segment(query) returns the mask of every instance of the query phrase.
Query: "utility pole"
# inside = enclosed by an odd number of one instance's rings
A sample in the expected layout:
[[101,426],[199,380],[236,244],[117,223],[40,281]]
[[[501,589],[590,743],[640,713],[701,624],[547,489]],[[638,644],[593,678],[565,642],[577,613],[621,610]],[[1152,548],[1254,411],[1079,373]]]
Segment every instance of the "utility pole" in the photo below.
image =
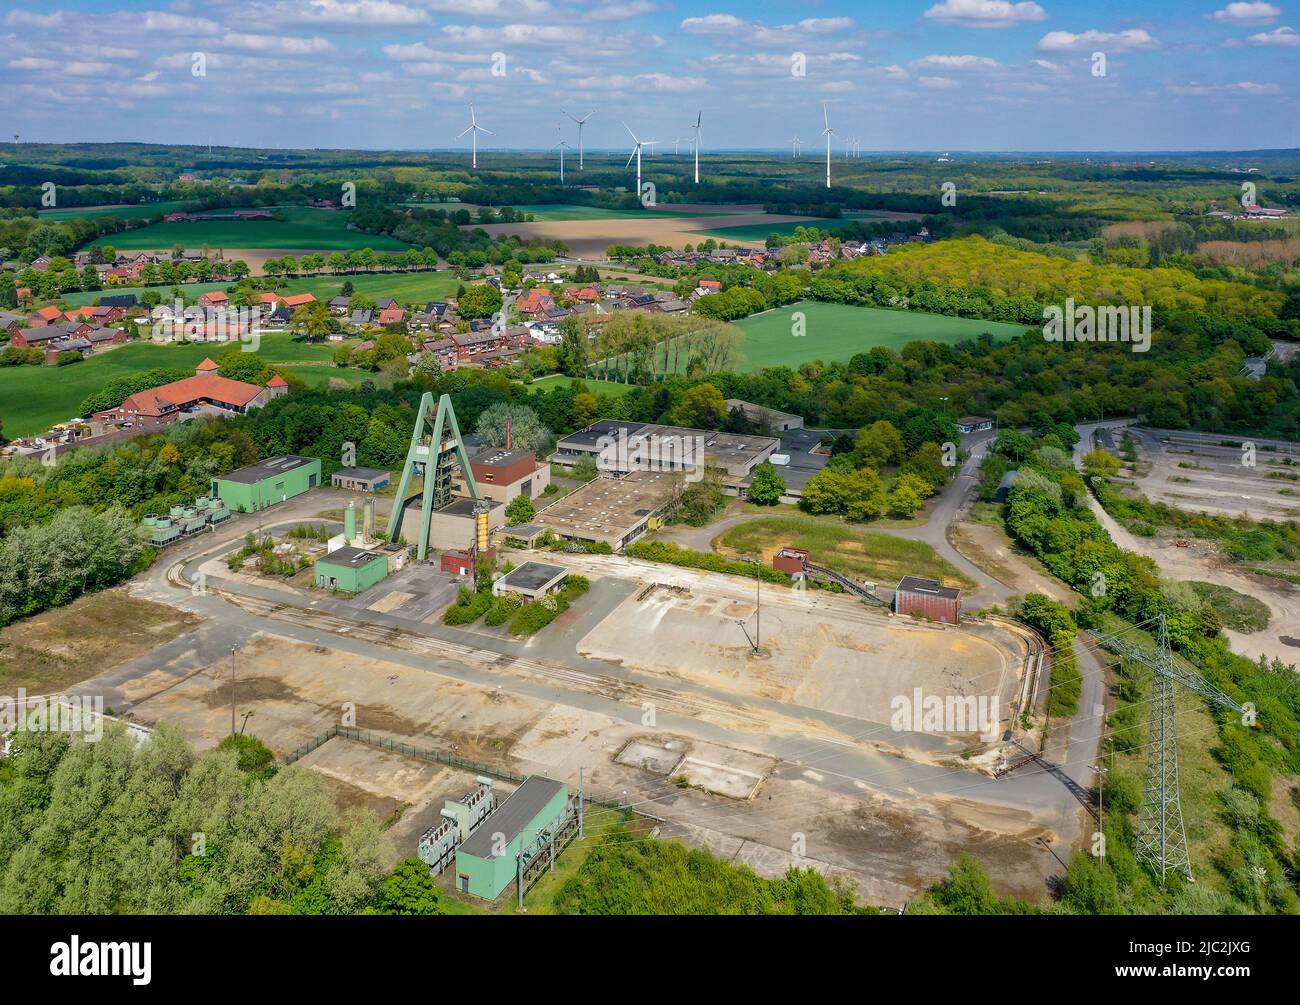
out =
[[1098,814],[1098,831],[1100,835],[1100,856],[1103,867],[1105,866],[1106,848],[1105,850],[1106,839],[1104,831],[1104,777],[1110,770],[1101,765],[1089,765],[1090,769],[1098,776],[1098,795],[1099,799]]
[[236,738],[235,713],[235,658],[236,647],[232,646],[230,650],[230,676],[231,698],[231,733],[232,741]]
[[584,836],[584,806],[585,802],[584,783],[584,778],[585,768],[580,767],[579,801],[578,804],[578,836],[581,840]]

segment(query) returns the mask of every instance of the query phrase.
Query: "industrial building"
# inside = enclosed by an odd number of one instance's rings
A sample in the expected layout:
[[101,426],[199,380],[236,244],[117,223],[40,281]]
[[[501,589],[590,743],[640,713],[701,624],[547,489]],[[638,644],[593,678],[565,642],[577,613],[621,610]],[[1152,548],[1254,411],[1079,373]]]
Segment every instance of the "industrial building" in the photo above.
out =
[[291,455],[272,458],[213,479],[211,483],[211,495],[225,500],[232,509],[238,512],[254,512],[302,494],[320,485],[321,463],[320,459]]
[[[495,502],[508,503],[521,494],[532,500],[539,497],[551,482],[550,464],[537,462],[535,453],[498,448],[485,448],[470,458],[470,464],[478,490],[482,496]],[[469,494],[463,476],[458,473],[453,479],[454,488],[463,494]]]
[[536,513],[533,524],[551,531],[558,537],[591,543],[605,543],[615,550],[619,550],[658,526],[662,515],[672,500],[674,475],[655,471],[635,471],[622,477],[596,478]]
[[955,625],[959,623],[961,606],[961,590],[942,586],[938,581],[906,575],[895,589],[892,608],[894,613],[910,616],[918,616]]
[[537,858],[538,852],[552,846],[551,842],[572,820],[576,825],[576,815],[570,802],[568,785],[539,776],[530,776],[458,848],[456,854],[457,889],[491,901],[497,899]]
[[571,465],[585,457],[593,458],[603,473],[692,471],[704,467],[717,469],[721,473],[723,487],[731,494],[739,495],[742,486],[757,467],[769,458],[779,445],[778,438],[651,424],[629,423],[615,420],[602,420],[560,439],[551,460]]
[[499,596],[509,592],[517,593],[529,600],[534,600],[560,588],[567,577],[567,570],[560,566],[534,561],[528,561],[498,579],[493,584],[492,590],[494,595]]
[[755,424],[764,432],[777,434],[786,432],[790,430],[803,428],[804,420],[802,416],[792,413],[787,413],[771,408],[739,399],[726,399],[725,403],[729,413],[738,413],[751,423]]
[[992,417],[970,415],[962,417],[956,420],[956,425],[960,433],[965,434],[992,429],[996,423]]
[[366,467],[346,467],[338,470],[331,477],[332,486],[347,490],[373,492],[381,490],[389,485],[391,480],[390,473],[384,470]]
[[346,545],[315,561],[315,584],[322,589],[357,594],[382,581],[389,573],[389,559],[385,554]]

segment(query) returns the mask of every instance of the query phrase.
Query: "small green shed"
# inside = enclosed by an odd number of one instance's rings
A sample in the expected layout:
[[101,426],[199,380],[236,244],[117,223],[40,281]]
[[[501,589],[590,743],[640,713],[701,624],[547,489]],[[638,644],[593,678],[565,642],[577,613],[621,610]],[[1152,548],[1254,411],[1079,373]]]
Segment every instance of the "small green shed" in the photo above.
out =
[[388,558],[383,553],[345,546],[316,561],[314,571],[316,585],[322,589],[338,590],[353,594],[360,593],[383,580],[388,574]]

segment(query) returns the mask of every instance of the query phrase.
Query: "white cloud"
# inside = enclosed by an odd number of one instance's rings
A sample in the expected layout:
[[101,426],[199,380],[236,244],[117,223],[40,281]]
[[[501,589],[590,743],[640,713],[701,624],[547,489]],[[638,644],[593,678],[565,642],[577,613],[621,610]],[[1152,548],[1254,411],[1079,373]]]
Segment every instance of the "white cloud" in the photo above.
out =
[[1250,36],[1248,41],[1257,45],[1280,45],[1291,46],[1300,45],[1300,34],[1290,27],[1283,26],[1277,28],[1270,32],[1258,33]]
[[229,33],[219,40],[218,44],[224,47],[282,55],[295,55],[314,54],[334,51],[334,45],[322,37],[297,38],[290,36],[272,36],[241,33]]
[[5,18],[5,24],[18,27],[48,28],[61,27],[64,23],[64,17],[63,12],[57,11],[47,15],[41,15],[33,12],[20,10],[13,10],[8,12]]
[[683,20],[679,26],[684,32],[713,38],[723,42],[770,46],[783,46],[798,45],[816,37],[830,35],[854,28],[854,21],[849,17],[810,18],[791,24],[772,26],[756,21],[747,21],[730,14],[712,14],[699,17],[690,17]]
[[1169,90],[1173,93],[1182,95],[1201,96],[1219,94],[1271,95],[1282,93],[1280,86],[1275,83],[1261,83],[1250,81],[1213,85],[1190,84],[1186,85],[1170,85]]
[[831,93],[840,93],[852,91],[855,86],[853,82],[848,80],[826,82],[820,86],[820,91]]
[[922,69],[930,69],[947,71],[966,70],[982,71],[999,69],[1001,65],[997,60],[987,57],[972,55],[940,55],[932,54],[913,61],[912,66]]
[[1003,28],[1022,23],[1043,21],[1047,16],[1046,10],[1037,3],[1027,0],[1023,2],[1011,2],[1007,0],[946,0],[924,11],[924,17],[963,25],[976,28]]
[[[280,0],[263,6],[255,6],[239,13],[237,20],[241,26],[254,24],[295,28],[304,24],[315,26],[342,26],[357,30],[423,24],[428,24],[430,20],[429,12],[392,0]],[[454,9],[464,10],[470,0]]]
[[1105,32],[1093,29],[1079,34],[1063,31],[1054,31],[1044,35],[1038,44],[1039,49],[1045,51],[1061,51],[1104,46],[1114,49],[1133,49],[1154,48],[1160,44],[1144,29],[1130,29],[1119,32]]
[[951,78],[939,76],[920,76],[918,79],[920,86],[930,89],[954,89],[960,86],[958,82]]
[[1234,2],[1229,4],[1224,8],[1214,12],[1210,17],[1216,21],[1240,24],[1265,23],[1281,15],[1281,9],[1267,2]]

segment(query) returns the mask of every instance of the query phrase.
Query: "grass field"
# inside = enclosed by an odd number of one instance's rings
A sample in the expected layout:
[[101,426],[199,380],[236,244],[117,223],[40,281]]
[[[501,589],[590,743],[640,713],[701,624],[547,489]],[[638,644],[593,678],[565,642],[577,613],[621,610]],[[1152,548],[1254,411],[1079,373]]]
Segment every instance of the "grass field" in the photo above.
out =
[[[91,357],[83,362],[64,367],[20,366],[0,368],[0,417],[5,435],[10,438],[44,432],[54,424],[74,418],[82,399],[114,378],[159,366],[191,371],[204,357],[215,357],[228,347],[223,344],[192,344],[172,345],[136,342]],[[313,361],[328,362],[339,343],[309,344],[295,340],[285,332],[262,335],[259,355],[268,362],[301,364]],[[291,370],[313,384],[334,376],[356,384],[370,373],[324,366],[291,366]]]
[[[925,340],[951,344],[989,332],[996,340],[1005,340],[1024,333],[1024,326],[911,312],[802,301],[735,322],[745,336],[740,348],[741,362],[737,369],[748,371],[782,365],[795,366],[812,360],[841,361],[879,345],[898,350],[909,342]],[[801,337],[792,335],[792,316],[796,311],[804,313],[806,334]]]
[[180,223],[160,223],[123,233],[108,235],[92,243],[112,246],[119,250],[166,251],[179,244],[187,248],[198,248],[206,244],[213,248],[248,248],[298,250],[342,250],[368,248],[385,251],[404,250],[409,246],[389,237],[347,230],[350,214],[345,211],[294,206],[281,208],[286,221],[223,221]]
[[832,229],[843,221],[809,217],[798,221],[777,222],[769,224],[762,223],[736,226],[717,230],[699,230],[700,240],[708,237],[733,242],[738,242],[753,246],[762,244],[769,235],[776,234],[783,236],[792,236],[798,227],[814,227]]
[[531,214],[537,221],[563,221],[586,220],[623,219],[643,217],[647,212],[667,216],[718,216],[727,214],[719,211],[686,214],[675,210],[639,209],[624,210],[571,204],[537,204],[512,207],[519,212]]
[[741,555],[762,556],[766,562],[781,547],[803,548],[810,553],[811,560],[859,582],[870,580],[890,587],[907,574],[940,580],[947,585],[973,588],[975,584],[923,542],[866,531],[813,518],[780,516],[756,519],[730,528],[713,540],[713,550],[729,557]]
[[[594,394],[607,394],[617,396],[623,395],[634,389],[635,385],[630,385],[617,382],[591,379],[585,379],[584,383],[589,391]],[[526,385],[529,390],[547,390],[559,386],[566,386],[573,378],[557,374],[536,379]]]
[[[301,277],[279,282],[275,288],[282,293],[311,293],[319,299],[327,300],[339,294],[344,283],[350,281],[355,291],[375,296],[391,296],[404,303],[422,303],[454,296],[461,282],[452,271],[434,272],[402,272],[344,275],[325,275]],[[116,294],[133,293],[139,296],[147,290],[154,290],[167,299],[172,288],[170,284],[150,287],[115,287],[97,291],[66,294],[62,299],[71,305],[90,305],[102,297]],[[207,291],[230,289],[232,282],[182,284],[181,289],[191,299]]]
[[84,207],[44,210],[39,213],[40,219],[55,221],[94,216],[113,216],[123,219],[147,219],[158,213],[166,214],[181,209],[185,203],[178,201],[163,201],[143,204],[130,204],[114,206]]

